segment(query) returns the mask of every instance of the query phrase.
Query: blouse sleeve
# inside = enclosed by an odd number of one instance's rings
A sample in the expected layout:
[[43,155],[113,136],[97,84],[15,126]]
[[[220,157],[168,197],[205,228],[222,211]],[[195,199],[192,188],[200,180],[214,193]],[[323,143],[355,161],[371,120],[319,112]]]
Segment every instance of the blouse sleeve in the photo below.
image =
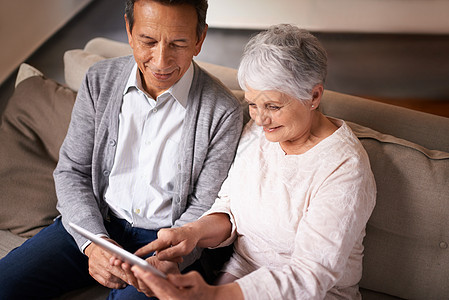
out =
[[[374,179],[368,163],[354,169],[343,164],[335,170],[315,192],[305,213],[299,224],[294,243],[294,250],[289,264],[284,265],[281,269],[274,270],[263,267],[242,278],[237,281],[241,288],[246,299],[323,299],[328,292],[344,274],[347,262],[352,250],[359,239],[363,238],[366,224],[371,214],[375,204],[376,191]],[[261,293],[261,286],[265,287]]]
[[223,247],[230,245],[235,241],[237,235],[236,232],[236,228],[234,216],[231,212],[231,208],[230,199],[228,191],[229,186],[232,179],[234,166],[232,165],[227,178],[223,183],[221,188],[218,194],[218,196],[211,208],[200,217],[203,217],[211,214],[218,213],[228,214],[232,226],[231,233],[230,237],[215,247],[211,247],[211,249]]

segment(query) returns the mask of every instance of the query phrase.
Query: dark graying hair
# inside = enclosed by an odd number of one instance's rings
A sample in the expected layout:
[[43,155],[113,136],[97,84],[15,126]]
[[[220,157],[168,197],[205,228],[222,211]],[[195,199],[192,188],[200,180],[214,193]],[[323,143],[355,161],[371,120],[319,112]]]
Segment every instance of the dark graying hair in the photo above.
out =
[[[159,3],[166,5],[180,5],[185,4],[193,6],[196,10],[198,22],[197,23],[197,35],[199,39],[204,30],[206,26],[206,17],[208,6],[208,0],[150,0]],[[125,12],[127,19],[129,23],[129,28],[131,32],[134,24],[134,5],[138,0],[126,0],[125,8]]]
[[317,84],[324,83],[327,72],[327,55],[325,50],[317,38],[305,30],[289,24],[272,25],[268,30],[262,32],[251,38],[245,48],[240,64],[238,72],[239,84],[244,91],[249,87],[256,90],[273,90],[285,93],[297,99],[308,100],[311,96],[312,90]]

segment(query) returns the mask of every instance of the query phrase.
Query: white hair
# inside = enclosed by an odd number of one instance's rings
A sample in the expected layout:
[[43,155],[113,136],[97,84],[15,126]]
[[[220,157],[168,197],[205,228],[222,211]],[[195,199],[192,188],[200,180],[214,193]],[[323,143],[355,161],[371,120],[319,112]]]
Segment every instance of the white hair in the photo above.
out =
[[309,100],[311,96],[312,90],[317,84],[323,84],[327,73],[327,55],[325,50],[317,38],[305,30],[289,24],[282,24],[273,26],[251,38],[245,48],[240,64],[238,72],[238,78],[241,88],[246,91],[250,88],[256,90],[274,90],[284,93],[301,100]]

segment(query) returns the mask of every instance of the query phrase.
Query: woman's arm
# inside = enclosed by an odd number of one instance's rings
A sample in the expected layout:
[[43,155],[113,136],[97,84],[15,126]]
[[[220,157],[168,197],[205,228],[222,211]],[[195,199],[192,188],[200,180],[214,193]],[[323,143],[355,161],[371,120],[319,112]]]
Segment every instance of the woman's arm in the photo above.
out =
[[144,256],[156,251],[158,259],[174,261],[178,262],[182,261],[182,257],[190,253],[196,246],[204,248],[216,246],[230,237],[232,225],[228,215],[224,213],[214,213],[209,215],[205,216],[194,222],[188,223],[181,227],[174,228],[162,229],[158,232],[158,239],[139,249],[135,254],[139,256]]

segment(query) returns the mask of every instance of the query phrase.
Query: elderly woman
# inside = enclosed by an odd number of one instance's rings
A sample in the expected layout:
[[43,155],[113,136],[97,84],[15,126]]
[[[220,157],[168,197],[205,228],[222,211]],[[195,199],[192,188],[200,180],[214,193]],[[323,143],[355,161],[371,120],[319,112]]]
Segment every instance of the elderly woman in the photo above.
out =
[[375,205],[376,188],[368,157],[359,141],[344,121],[327,117],[317,110],[322,96],[327,63],[326,52],[315,37],[306,31],[290,25],[277,25],[252,38],[246,47],[238,72],[239,83],[244,90],[252,120],[245,126],[234,163],[213,207],[199,220],[179,228],[161,230],[156,241],[139,250],[137,255],[144,255],[156,250],[158,259],[176,261],[196,247],[220,247],[233,243],[234,253],[225,265],[217,286],[207,285],[196,272],[168,276],[167,280],[157,277],[135,266],[131,269],[139,280],[140,289],[150,294],[150,289],[161,299],[359,299],[358,283],[362,274],[362,256],[365,227]]

